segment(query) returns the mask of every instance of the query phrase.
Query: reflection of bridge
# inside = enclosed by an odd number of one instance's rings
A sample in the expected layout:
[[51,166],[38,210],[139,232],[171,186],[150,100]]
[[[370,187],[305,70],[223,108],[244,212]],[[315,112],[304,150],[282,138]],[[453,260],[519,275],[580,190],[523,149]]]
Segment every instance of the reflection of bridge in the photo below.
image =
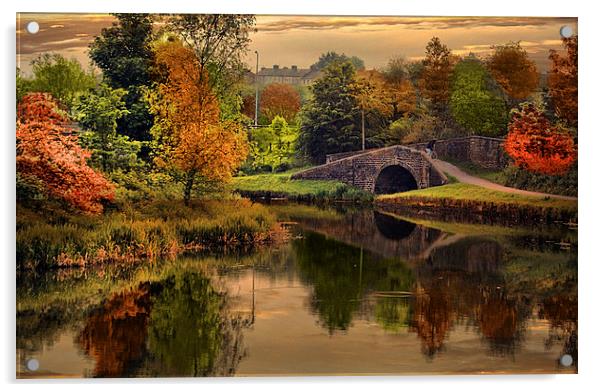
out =
[[302,171],[293,175],[292,179],[334,180],[338,180],[350,185],[355,186],[371,193],[382,194],[401,192],[413,189],[419,189],[446,184],[447,178],[444,173],[437,168],[425,153],[414,148],[397,145],[363,152],[342,154],[330,158],[328,163]]
[[426,258],[431,250],[435,248],[437,244],[448,236],[439,230],[422,226],[371,210],[361,210],[354,212],[348,212],[337,221],[305,219],[301,218],[296,219],[303,228],[323,234],[338,241],[364,249],[388,258],[400,258],[407,261],[414,260],[420,260]]

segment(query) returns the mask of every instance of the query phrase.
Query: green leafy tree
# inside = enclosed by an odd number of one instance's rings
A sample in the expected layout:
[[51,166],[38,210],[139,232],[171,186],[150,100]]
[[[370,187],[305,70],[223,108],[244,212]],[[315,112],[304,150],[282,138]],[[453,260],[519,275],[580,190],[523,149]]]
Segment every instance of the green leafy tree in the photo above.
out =
[[73,59],[69,60],[58,54],[49,54],[45,53],[37,57],[31,62],[33,75],[31,82],[31,91],[49,93],[65,107],[70,108],[78,96],[96,85],[96,79],[92,71],[85,71],[77,60]]
[[270,127],[261,127],[252,130],[250,136],[250,150],[251,166],[255,169],[268,165],[272,166],[271,154],[273,146],[275,145],[276,139],[275,135]]
[[505,133],[508,120],[508,112],[500,90],[496,91],[495,84],[485,67],[477,59],[467,58],[456,65],[452,79],[450,103],[451,114],[457,123],[467,129],[470,134],[497,136]]
[[80,96],[74,107],[75,117],[84,131],[81,138],[82,144],[93,152],[91,159],[91,164],[102,169],[107,172],[111,172],[117,169],[128,170],[137,165],[137,153],[140,149],[140,142],[131,142],[127,136],[120,135],[116,132],[118,120],[128,113],[123,98],[126,93],[124,89],[113,89],[106,85],[101,84],[94,90]]
[[17,106],[21,99],[30,92],[32,92],[32,80],[27,78],[22,75],[21,70],[17,67],[16,74],[16,100]]
[[90,45],[89,56],[97,66],[101,69],[106,80],[113,88],[122,88],[126,89],[131,86],[150,85],[150,65],[153,58],[151,48],[153,17],[148,14],[113,14],[117,20],[111,27],[103,29]]
[[348,61],[354,66],[356,70],[360,70],[365,68],[364,61],[355,55],[350,57],[344,54],[340,54],[333,51],[331,51],[322,54],[316,63],[314,63],[310,68],[318,70],[324,69],[331,64],[338,62],[340,63]]
[[413,117],[405,117],[391,124],[389,128],[389,135],[392,139],[397,141],[390,142],[390,144],[406,144],[430,141],[430,140],[451,137],[449,129],[443,126],[440,119],[436,116],[424,111]]
[[350,62],[335,62],[326,68],[322,77],[314,82],[312,89],[313,97],[303,109],[299,141],[302,152],[314,163],[324,163],[326,154],[357,150],[361,148],[361,131],[358,126],[359,122],[359,116],[356,87],[355,68]]
[[147,141],[151,139],[149,131],[153,123],[153,118],[149,111],[148,105],[144,98],[144,87],[151,84],[150,68],[153,56],[150,44],[153,37],[153,16],[148,14],[113,14],[117,19],[111,27],[103,29],[90,45],[90,58],[103,72],[105,80],[111,87],[124,89],[128,92],[123,97],[128,113],[118,119],[117,132],[137,140]]
[[284,118],[279,116],[275,116],[270,126],[253,129],[251,132],[250,164],[256,170],[262,167],[266,167],[277,168],[283,165],[290,167],[292,165],[295,154],[295,147],[298,134],[297,129],[290,127]]

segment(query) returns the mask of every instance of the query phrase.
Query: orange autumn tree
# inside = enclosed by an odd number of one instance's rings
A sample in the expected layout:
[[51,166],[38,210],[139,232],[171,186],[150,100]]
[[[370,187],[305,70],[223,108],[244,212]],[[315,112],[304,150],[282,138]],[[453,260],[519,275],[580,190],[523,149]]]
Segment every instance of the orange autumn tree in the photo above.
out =
[[415,88],[410,79],[409,63],[402,57],[392,57],[389,61],[386,67],[380,74],[383,80],[382,87],[384,89],[387,102],[392,106],[392,119],[397,120],[402,116],[414,112],[416,108],[417,100]]
[[548,75],[549,92],[556,115],[570,126],[576,127],[578,118],[578,37],[574,36],[569,38],[563,38],[563,44],[566,51],[565,56],[551,49],[549,58],[552,62]]
[[520,104],[520,110],[513,110],[508,134],[504,146],[507,153],[514,161],[515,165],[533,172],[545,174],[561,174],[567,171],[576,159],[577,155],[576,147],[573,138],[564,127],[552,125],[542,112],[532,103]]
[[488,57],[486,64],[488,69],[502,89],[514,102],[525,100],[537,88],[539,81],[539,76],[535,62],[530,59],[525,49],[520,46],[520,42],[511,42],[504,45],[493,46],[494,53]]
[[260,112],[271,123],[276,116],[280,116],[290,123],[294,120],[295,116],[299,111],[301,107],[301,98],[299,92],[293,87],[289,85],[277,83],[273,83],[266,87],[261,94],[260,101]]
[[30,93],[24,97],[18,106],[17,112],[18,116],[16,137],[17,145],[16,165],[18,174],[26,180],[36,182],[42,185],[47,194],[65,201],[72,206],[88,213],[100,213],[103,209],[102,201],[114,200],[114,186],[99,172],[88,166],[87,161],[91,153],[81,148],[74,130],[69,127],[68,118],[59,111],[57,104],[50,95],[42,93]]
[[362,149],[365,150],[366,131],[365,133],[365,118],[367,113],[371,111],[376,111],[387,117],[392,114],[392,109],[387,103],[388,95],[384,87],[384,81],[381,74],[375,70],[368,71],[362,70],[357,72],[357,77],[353,87],[353,94],[356,100],[357,106],[361,115],[360,125],[361,129]]
[[155,116],[155,124],[151,130],[155,145],[155,161],[159,166],[184,175],[175,178],[181,178],[184,184],[184,202],[188,206],[194,185],[200,181],[222,182],[230,179],[234,171],[242,164],[248,153],[246,135],[240,125],[233,121],[220,119],[219,101],[209,84],[207,72],[202,70],[195,52],[175,39],[155,45],[155,62],[161,79],[155,91],[150,94],[151,111]]

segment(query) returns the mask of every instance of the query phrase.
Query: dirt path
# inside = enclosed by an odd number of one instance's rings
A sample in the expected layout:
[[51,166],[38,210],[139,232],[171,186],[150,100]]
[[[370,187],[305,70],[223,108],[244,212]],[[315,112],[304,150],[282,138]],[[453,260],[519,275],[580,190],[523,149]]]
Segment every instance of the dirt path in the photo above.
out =
[[541,197],[547,197],[568,200],[577,200],[577,197],[549,194],[538,192],[528,191],[510,187],[508,187],[489,181],[485,179],[473,176],[463,171],[458,167],[450,163],[436,159],[432,159],[433,162],[438,169],[456,178],[460,182],[470,184],[497,191],[522,195]]

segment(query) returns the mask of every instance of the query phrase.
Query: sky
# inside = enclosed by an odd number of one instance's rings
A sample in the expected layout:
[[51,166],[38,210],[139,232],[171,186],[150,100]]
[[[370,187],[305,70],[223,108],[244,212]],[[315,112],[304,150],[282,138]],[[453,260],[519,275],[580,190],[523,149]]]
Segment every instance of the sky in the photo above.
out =
[[[301,68],[306,68],[317,60],[321,53],[332,51],[362,57],[368,69],[384,67],[390,58],[401,56],[413,61],[423,57],[426,44],[433,36],[437,36],[456,54],[462,56],[472,53],[483,56],[489,54],[492,45],[504,44],[510,41],[519,41],[537,65],[541,73],[546,71],[549,63],[547,57],[550,49],[562,49],[559,31],[562,26],[569,25],[577,32],[577,18],[493,17],[414,17],[374,16],[365,17],[345,16],[261,16],[257,17],[256,32],[252,33],[247,62],[251,69],[255,69],[255,49],[260,53],[260,67],[287,66],[296,65]],[[20,14],[17,18],[17,65],[27,74],[30,70],[29,62],[38,55],[45,52],[59,53],[69,58],[76,58],[86,67],[89,63],[87,56],[88,45],[103,27],[109,27],[115,18],[106,14]],[[40,30],[36,35],[25,32],[26,23],[33,20],[40,24]]]

